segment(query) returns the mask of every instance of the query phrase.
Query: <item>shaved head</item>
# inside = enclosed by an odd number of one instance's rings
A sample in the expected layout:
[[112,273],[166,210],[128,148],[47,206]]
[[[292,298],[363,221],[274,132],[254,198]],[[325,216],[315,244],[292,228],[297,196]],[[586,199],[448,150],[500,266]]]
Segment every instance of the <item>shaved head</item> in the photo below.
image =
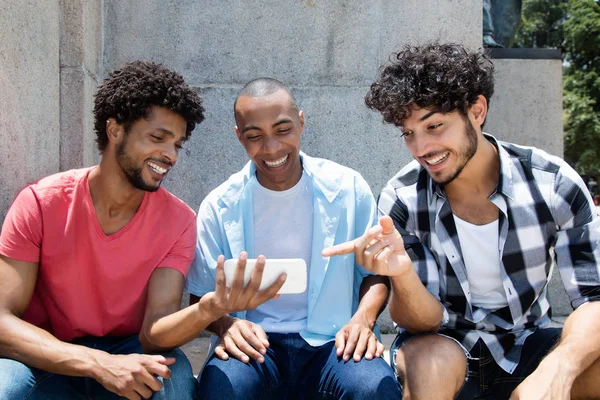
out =
[[242,89],[238,95],[234,104],[234,113],[237,113],[237,107],[238,99],[243,96],[258,98],[267,96],[281,90],[285,91],[289,97],[291,106],[296,110],[299,109],[292,93],[283,83],[275,79],[263,77],[248,82]]

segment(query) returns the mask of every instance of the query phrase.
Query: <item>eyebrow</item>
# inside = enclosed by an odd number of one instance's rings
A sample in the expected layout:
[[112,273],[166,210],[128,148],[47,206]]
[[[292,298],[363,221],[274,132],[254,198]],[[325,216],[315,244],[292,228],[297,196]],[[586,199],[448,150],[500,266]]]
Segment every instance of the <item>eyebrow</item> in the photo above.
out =
[[[164,134],[174,138],[175,136],[175,134],[171,131],[167,129],[163,128],[156,128],[154,129],[161,132]],[[177,141],[182,141],[184,142],[188,140],[187,134],[182,137]]]
[[[294,122],[289,118],[284,118],[282,119],[277,121],[271,126],[274,128],[280,125]],[[248,125],[250,126],[246,126],[243,130],[242,133],[245,133],[250,130],[260,130],[260,128],[256,126],[252,125]]]
[[434,114],[439,113],[439,110],[434,110],[426,114],[419,119],[420,122],[424,121],[430,117]]

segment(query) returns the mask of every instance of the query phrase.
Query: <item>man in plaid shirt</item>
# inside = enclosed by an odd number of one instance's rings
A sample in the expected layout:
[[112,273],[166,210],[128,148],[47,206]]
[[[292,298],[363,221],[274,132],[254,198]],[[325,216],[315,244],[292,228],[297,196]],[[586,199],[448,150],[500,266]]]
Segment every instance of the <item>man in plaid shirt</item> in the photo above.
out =
[[[494,88],[493,65],[483,53],[469,51],[459,45],[431,45],[405,48],[384,68],[366,96],[367,106],[382,113],[384,120],[399,127],[414,160],[389,181],[378,201],[382,224],[355,241],[326,250],[323,254],[334,255],[354,251],[361,262],[378,274],[391,276],[390,314],[401,330],[394,343],[395,367],[407,398],[447,399],[456,398],[541,399],[596,398],[600,396],[600,304],[594,301],[600,299],[600,222],[585,184],[575,171],[561,159],[537,149],[503,142],[481,132]],[[546,328],[550,322],[550,305],[546,293],[553,267],[557,266],[574,310],[562,328]]]

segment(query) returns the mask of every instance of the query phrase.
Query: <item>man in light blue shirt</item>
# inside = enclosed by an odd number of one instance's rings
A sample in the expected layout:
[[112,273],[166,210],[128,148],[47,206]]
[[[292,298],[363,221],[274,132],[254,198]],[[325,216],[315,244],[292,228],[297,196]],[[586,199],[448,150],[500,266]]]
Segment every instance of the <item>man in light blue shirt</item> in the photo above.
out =
[[243,88],[235,103],[236,133],[252,161],[208,195],[201,205],[198,216],[198,242],[195,260],[188,275],[187,288],[194,301],[214,289],[216,259],[222,254],[228,259],[239,256],[253,258],[302,258],[307,264],[308,291],[300,294],[283,294],[254,309],[221,318],[208,327],[220,339],[199,377],[197,398],[342,398],[399,398],[401,394],[392,370],[382,358],[383,347],[373,331],[376,319],[388,296],[387,279],[371,274],[356,263],[353,254],[342,257],[324,258],[321,253],[323,249],[361,237],[377,221],[376,205],[368,185],[357,172],[327,160],[312,158],[300,151],[300,138],[304,128],[304,117],[289,90],[276,80],[261,78],[249,83]]

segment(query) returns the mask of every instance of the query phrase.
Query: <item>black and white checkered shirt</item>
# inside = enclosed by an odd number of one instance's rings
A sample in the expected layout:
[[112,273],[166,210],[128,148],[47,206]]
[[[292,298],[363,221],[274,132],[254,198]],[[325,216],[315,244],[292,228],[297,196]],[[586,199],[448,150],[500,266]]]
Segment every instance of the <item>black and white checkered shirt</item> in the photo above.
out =
[[501,142],[486,134],[487,139],[497,147],[500,157],[500,178],[496,191],[488,198],[499,208],[499,250],[501,257],[501,276],[508,303],[506,307],[492,311],[472,305],[469,286],[459,240],[451,209],[441,185],[436,184],[416,161],[410,163],[388,182],[378,201],[379,213],[391,216],[404,238],[406,247],[421,280],[428,290],[440,300],[444,308],[444,318],[440,332],[452,336],[470,350],[480,337],[485,342],[498,365],[510,373],[517,367],[525,339],[538,327],[545,327],[550,323],[547,289],[552,270],[557,265],[565,288],[575,308],[586,302],[600,299],[600,220],[596,214],[593,202],[582,179],[567,163],[538,149]]

